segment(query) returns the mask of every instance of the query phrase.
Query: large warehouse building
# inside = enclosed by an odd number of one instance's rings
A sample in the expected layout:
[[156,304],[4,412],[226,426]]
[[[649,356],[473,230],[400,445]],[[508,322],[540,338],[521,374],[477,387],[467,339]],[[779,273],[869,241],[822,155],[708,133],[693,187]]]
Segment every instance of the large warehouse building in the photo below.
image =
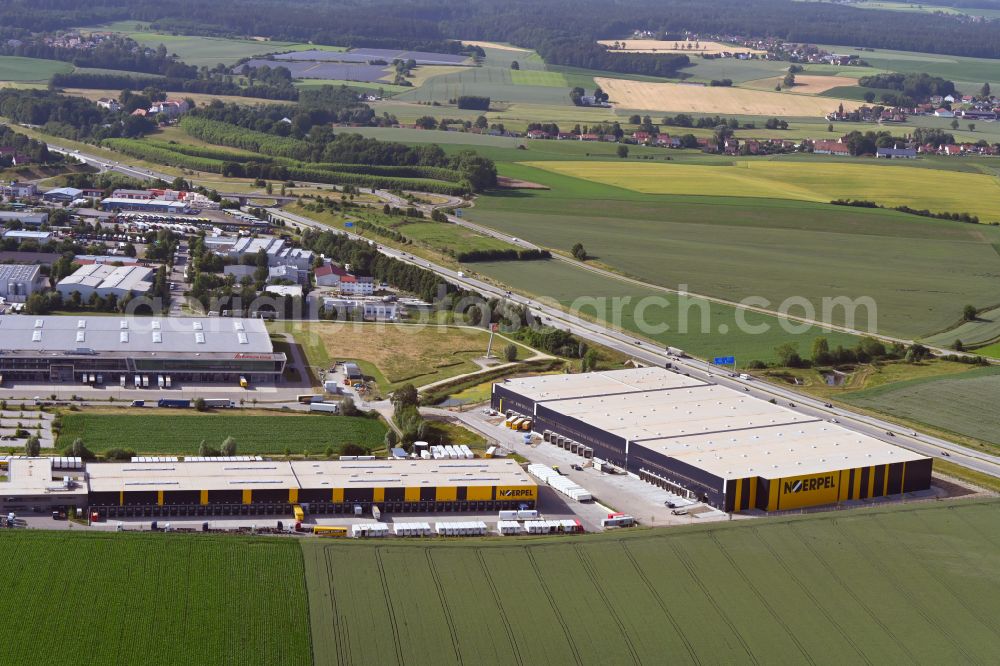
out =
[[238,384],[241,376],[251,383],[276,380],[283,372],[286,360],[284,353],[275,353],[264,322],[260,319],[102,316],[38,316],[13,315],[0,317],[0,375],[5,383],[30,382],[76,382],[99,375],[105,384],[157,387],[161,376],[176,381]]
[[737,391],[659,368],[643,368],[599,373],[547,376],[510,380],[493,386],[492,407],[500,412],[532,418],[532,429],[550,442],[611,463],[643,479],[726,511],[792,509],[929,489],[933,460],[905,449]]
[[[85,506],[105,517],[248,515],[290,515],[295,504],[315,514],[369,514],[373,506],[390,513],[488,511],[536,506],[538,487],[517,463],[508,459],[427,461],[419,460],[273,461],[235,457],[184,462],[160,457],[155,462],[89,463],[67,471],[60,470],[52,458],[13,458],[0,460],[0,468],[5,469],[6,481],[0,481],[0,496],[25,504]],[[65,477],[76,479],[67,485],[61,481]]]

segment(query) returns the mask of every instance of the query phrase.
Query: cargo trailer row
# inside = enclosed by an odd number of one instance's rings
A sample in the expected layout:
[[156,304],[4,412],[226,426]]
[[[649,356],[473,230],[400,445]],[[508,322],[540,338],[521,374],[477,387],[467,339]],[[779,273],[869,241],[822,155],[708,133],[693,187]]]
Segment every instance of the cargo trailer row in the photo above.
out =
[[500,510],[498,516],[500,520],[529,520],[538,519],[540,515],[538,511],[533,509],[519,509],[517,510]]
[[529,534],[573,533],[584,532],[581,523],[577,520],[561,519],[563,520],[542,520],[526,521],[524,524],[524,530]]
[[530,464],[527,469],[528,473],[545,483],[561,494],[574,500],[580,502],[588,502],[594,500],[590,492],[563,476],[548,466],[539,464]]
[[503,424],[506,427],[512,430],[525,431],[531,431],[533,423],[533,421],[530,417],[526,417],[515,414],[510,414],[505,420]]
[[393,523],[393,531],[396,537],[424,537],[433,535],[433,531],[430,524],[425,522],[412,522],[408,523]]
[[485,522],[479,521],[457,521],[455,522],[439,522],[435,523],[435,532],[440,536],[485,536],[488,530]]
[[[465,445],[436,445],[430,447],[429,456],[435,460],[446,459],[473,459],[475,456],[469,447]],[[424,458],[425,451],[421,451],[421,457]]]
[[505,536],[512,535],[519,535],[523,532],[523,528],[519,522],[512,520],[500,520],[497,524],[497,530],[500,534]]
[[388,535],[390,530],[388,524],[377,522],[372,523],[356,524],[351,526],[351,536],[354,538],[373,538],[384,537]]

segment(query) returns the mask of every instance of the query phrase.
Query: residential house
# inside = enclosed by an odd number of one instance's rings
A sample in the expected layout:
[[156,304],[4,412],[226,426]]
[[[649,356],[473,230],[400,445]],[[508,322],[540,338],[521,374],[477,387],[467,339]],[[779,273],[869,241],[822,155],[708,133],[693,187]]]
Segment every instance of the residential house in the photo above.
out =
[[120,103],[113,98],[105,98],[103,97],[97,100],[96,104],[100,107],[113,112],[119,112],[122,108]]
[[547,132],[540,130],[531,130],[527,132],[527,138],[532,139],[547,139],[551,137]]
[[953,118],[955,114],[950,110],[942,107],[935,110],[933,114],[934,116],[944,118]]
[[951,156],[961,155],[963,151],[962,146],[952,144],[948,144],[941,147],[939,152],[946,155]]
[[850,154],[847,145],[838,141],[826,140],[819,140],[814,142],[813,150],[814,154],[825,154],[841,156],[847,156]]

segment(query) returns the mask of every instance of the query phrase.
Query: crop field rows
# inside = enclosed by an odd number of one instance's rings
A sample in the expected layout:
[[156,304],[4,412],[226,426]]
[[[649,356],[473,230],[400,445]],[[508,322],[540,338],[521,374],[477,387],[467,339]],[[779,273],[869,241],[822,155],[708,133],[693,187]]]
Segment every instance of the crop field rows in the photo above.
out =
[[993,540],[999,523],[996,500],[945,505],[906,506],[784,520],[652,532],[610,533],[597,537],[433,544],[396,544],[303,542],[316,663],[659,663],[668,654],[672,663],[886,663],[902,657],[911,663],[950,660],[988,664],[1000,638],[992,602],[1000,584],[1000,552]]
[[68,663],[102,666],[115,663],[198,664],[311,664],[309,620],[301,550],[294,540],[152,534],[121,534],[112,532],[9,530],[0,539],[0,553],[6,562],[20,562],[19,571],[7,576],[0,604],[8,641],[0,658],[4,664],[45,664]]
[[[556,173],[564,162],[548,161],[542,169],[504,164],[501,174],[551,186],[552,190],[497,194],[481,198],[467,216],[471,220],[548,247],[566,251],[579,241],[597,260],[650,283],[675,288],[684,283],[691,292],[739,301],[747,296],[765,297],[775,309],[789,296],[807,297],[818,315],[823,313],[823,297],[872,298],[876,306],[878,331],[911,339],[950,327],[961,317],[960,301],[989,307],[996,299],[992,277],[1000,263],[992,244],[998,240],[996,227],[934,220],[889,211],[778,199],[724,197],[712,181],[693,183],[704,196],[647,194]],[[574,268],[547,263],[544,267],[523,267],[533,275],[512,273],[501,266],[479,266],[477,270],[565,302],[579,296],[614,296],[614,289]],[[908,168],[927,188],[935,179],[954,174]],[[870,311],[859,307],[855,313],[855,328],[865,329]],[[663,165],[664,173],[684,173],[687,165]],[[844,311],[831,311],[831,324],[846,323]],[[615,166],[628,172],[629,166],[594,162],[610,174]],[[616,284],[621,294],[638,295],[643,292]],[[906,252],[900,251],[900,239],[906,239]],[[653,166],[636,163],[637,171]],[[592,163],[580,162],[579,171]],[[537,274],[543,268],[552,275]]]
[[64,415],[58,447],[65,447],[80,437],[91,451],[100,452],[113,448],[135,449],[138,453],[196,454],[202,441],[218,448],[229,435],[237,440],[239,454],[250,455],[269,453],[282,453],[286,447],[299,454],[305,449],[317,454],[332,446],[336,451],[346,444],[356,444],[367,449],[376,448],[382,444],[386,427],[378,420],[361,417],[331,417],[323,415],[294,415],[275,412],[271,415],[164,413],[93,413],[79,412]]
[[895,383],[844,395],[843,400],[850,404],[879,411],[900,418],[981,440],[1000,447],[1000,414],[995,407],[1000,397],[1000,368],[984,368],[970,371],[954,377],[927,378]]

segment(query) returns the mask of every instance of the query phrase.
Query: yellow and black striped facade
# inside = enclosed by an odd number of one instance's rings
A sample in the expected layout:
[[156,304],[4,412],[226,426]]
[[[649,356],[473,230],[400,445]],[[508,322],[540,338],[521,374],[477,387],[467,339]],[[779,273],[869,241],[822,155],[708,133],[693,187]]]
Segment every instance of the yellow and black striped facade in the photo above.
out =
[[305,505],[311,514],[353,514],[357,505],[367,514],[374,505],[386,513],[452,512],[490,511],[523,507],[534,508],[539,497],[536,485],[514,487],[475,485],[454,485],[431,487],[425,485],[418,487],[306,488],[254,488],[194,490],[125,490],[117,492],[91,492],[88,497],[90,510],[97,511],[104,517],[266,515],[285,515],[291,513],[293,504]]
[[725,511],[736,512],[758,509],[768,511],[781,511],[894,495],[927,489],[931,484],[932,458],[838,470],[800,476],[771,479],[756,477],[726,480]]

